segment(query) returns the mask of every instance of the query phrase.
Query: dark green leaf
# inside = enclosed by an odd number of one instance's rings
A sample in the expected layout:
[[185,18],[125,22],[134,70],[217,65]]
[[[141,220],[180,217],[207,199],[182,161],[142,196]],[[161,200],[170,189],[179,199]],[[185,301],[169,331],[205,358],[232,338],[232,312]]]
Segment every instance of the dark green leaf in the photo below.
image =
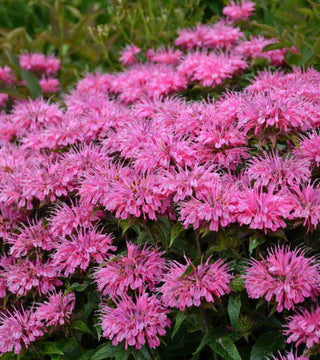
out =
[[94,334],[86,324],[81,320],[78,320],[74,321],[71,327],[73,329],[81,331],[91,335],[94,336]]
[[253,345],[250,356],[250,360],[265,360],[266,357],[279,350],[282,350],[285,346],[284,339],[282,335],[278,333],[280,332],[269,331],[260,336],[254,345]]
[[228,306],[228,312],[230,320],[231,325],[233,329],[236,329],[240,312],[241,306],[241,299],[239,295],[232,295],[229,297]]
[[212,349],[224,359],[227,360],[242,360],[240,355],[235,345],[230,337],[226,336],[218,338],[215,342],[210,342],[209,345]]
[[186,318],[188,315],[187,313],[183,312],[178,312],[177,317],[176,315],[175,325],[171,338],[173,338],[180,328],[183,322]]
[[41,88],[39,84],[38,77],[37,79],[36,75],[24,69],[21,69],[21,75],[22,79],[26,82],[26,85],[30,92],[31,97],[34,98],[40,97],[42,93]]
[[184,230],[183,226],[179,223],[175,223],[171,230],[171,234],[170,238],[169,249],[173,244],[173,243],[176,239]]

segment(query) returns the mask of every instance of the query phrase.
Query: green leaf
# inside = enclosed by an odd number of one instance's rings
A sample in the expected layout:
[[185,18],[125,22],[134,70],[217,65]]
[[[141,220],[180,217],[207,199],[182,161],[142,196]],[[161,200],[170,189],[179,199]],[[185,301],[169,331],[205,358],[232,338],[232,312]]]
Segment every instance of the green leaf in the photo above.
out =
[[32,73],[24,69],[21,69],[21,75],[22,79],[26,82],[26,85],[30,92],[31,97],[34,98],[40,97],[42,94],[41,88],[39,84],[38,78]]
[[284,338],[283,337],[279,332],[269,331],[260,336],[254,345],[253,345],[250,356],[250,360],[265,360],[266,357],[279,350],[282,350],[285,346]]
[[41,354],[46,355],[53,355],[51,354],[60,355],[64,355],[64,351],[63,353],[54,342],[47,342],[44,344],[44,348],[40,350]]
[[171,338],[173,338],[180,328],[183,322],[188,316],[189,315],[185,312],[178,312],[177,316],[176,317],[175,325]]
[[72,291],[82,292],[86,289],[89,284],[88,282],[83,282],[85,283],[79,284],[78,282],[74,282],[76,283],[70,284],[72,285],[68,287],[64,293],[62,297],[62,299],[69,293]]
[[299,50],[301,49],[304,43],[304,35],[298,32],[295,32],[294,37],[294,43],[295,47]]
[[234,330],[236,330],[239,316],[241,307],[241,299],[239,295],[232,295],[229,297],[228,306],[228,312],[230,320],[231,325]]
[[218,338],[215,342],[209,344],[210,347],[225,360],[242,360],[240,355],[235,345],[230,337],[226,336]]
[[320,37],[318,37],[313,46],[313,48],[312,48],[315,54],[320,55]]
[[92,356],[95,354],[95,350],[88,350],[90,351],[86,351],[79,359],[80,360],[91,360]]
[[230,337],[226,336],[218,338],[215,342],[210,342],[209,345],[212,349],[215,352],[220,355],[223,359],[228,360],[242,360],[242,359],[235,345]]
[[249,241],[249,254],[252,255],[253,250],[264,243],[265,243],[266,239],[265,238],[260,236],[256,234],[252,236],[250,236]]
[[171,233],[169,247],[170,249],[176,239],[184,230],[183,226],[179,223],[175,223],[171,230]]
[[78,330],[91,335],[94,336],[94,334],[87,325],[86,323],[81,320],[77,320],[72,324],[71,328],[77,330]]
[[118,349],[116,346],[112,345],[112,343],[108,343],[101,346],[98,351],[96,351],[90,360],[101,360],[110,358],[114,358],[116,356]]
[[222,334],[223,333],[221,329],[216,329],[212,330],[208,333],[207,333],[203,336],[199,345],[195,352],[194,351],[193,355],[199,354],[205,346],[216,341]]

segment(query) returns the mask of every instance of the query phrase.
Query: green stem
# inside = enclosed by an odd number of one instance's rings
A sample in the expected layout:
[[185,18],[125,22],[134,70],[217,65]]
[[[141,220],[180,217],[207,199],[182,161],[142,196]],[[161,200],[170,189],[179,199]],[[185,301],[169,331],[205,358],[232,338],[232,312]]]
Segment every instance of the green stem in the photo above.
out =
[[208,318],[206,312],[205,308],[204,310],[202,303],[200,306],[200,311],[203,322],[205,329],[206,333],[209,333],[210,329]]
[[195,236],[197,248],[200,258],[201,258],[202,254],[200,242],[200,235],[198,231],[195,231]]

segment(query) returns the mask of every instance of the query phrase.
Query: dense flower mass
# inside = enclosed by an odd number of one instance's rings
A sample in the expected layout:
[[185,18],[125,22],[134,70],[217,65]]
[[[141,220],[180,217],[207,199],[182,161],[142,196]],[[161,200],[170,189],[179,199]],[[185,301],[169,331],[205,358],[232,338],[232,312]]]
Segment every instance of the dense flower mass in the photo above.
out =
[[[320,199],[319,171],[320,161],[320,72],[312,68],[290,68],[292,51],[302,60],[304,49],[281,49],[277,39],[265,37],[258,33],[255,21],[244,23],[255,11],[255,2],[230,1],[222,11],[222,19],[210,18],[206,24],[188,22],[190,28],[179,29],[174,44],[150,43],[123,46],[118,65],[111,66],[114,52],[110,49],[110,66],[115,72],[86,74],[73,89],[64,92],[69,77],[78,76],[78,69],[60,69],[60,60],[53,55],[21,53],[14,65],[0,66],[0,84],[4,92],[0,96],[0,353],[13,352],[27,359],[67,356],[72,350],[78,358],[122,357],[147,358],[174,358],[173,349],[182,349],[181,357],[187,358],[192,350],[198,358],[210,358],[209,351],[237,359],[259,356],[282,360],[307,360],[309,354],[318,352],[320,341],[320,312],[318,304],[320,289],[319,247]],[[295,353],[282,339],[275,327],[286,321],[286,341],[298,345]],[[63,62],[75,57],[70,47],[59,43],[59,55]],[[154,20],[146,16],[146,26],[152,41]],[[67,39],[74,38],[68,24],[60,21]],[[66,12],[77,18],[79,14],[72,6],[66,5]],[[101,348],[97,343],[101,335],[106,338]],[[269,340],[276,339],[274,347],[265,346]],[[173,319],[174,331],[165,334]],[[131,16],[144,16],[133,9]],[[100,302],[100,320],[95,315]],[[202,348],[210,336],[210,347]],[[204,329],[210,333],[201,340]],[[257,5],[257,17],[263,8]],[[37,46],[48,37],[40,37]],[[305,246],[312,249],[308,257]],[[85,18],[79,23],[86,27]]]
[[259,261],[253,259],[250,264],[244,277],[245,281],[245,287],[250,298],[260,298],[264,297],[268,301],[275,300],[277,307],[277,311],[281,312],[283,308],[290,309],[294,309],[296,304],[303,302],[306,298],[311,297],[314,301],[319,294],[320,286],[320,276],[319,267],[315,262],[313,257],[307,258],[304,251],[300,251],[296,250],[292,251],[287,247],[281,247],[279,246],[268,251],[268,256]]
[[[169,266],[169,270],[164,279],[165,283],[160,289],[163,301],[166,306],[179,308],[180,311],[184,311],[185,307],[197,306],[201,306],[201,301],[214,302],[215,298],[219,298],[225,294],[229,293],[230,289],[228,285],[232,277],[226,264],[223,264],[221,260],[219,260],[212,264],[210,264],[210,257],[205,263],[201,262],[197,267],[188,259],[186,258],[187,265],[180,264],[176,261],[172,261]],[[186,271],[191,267],[191,272]]]

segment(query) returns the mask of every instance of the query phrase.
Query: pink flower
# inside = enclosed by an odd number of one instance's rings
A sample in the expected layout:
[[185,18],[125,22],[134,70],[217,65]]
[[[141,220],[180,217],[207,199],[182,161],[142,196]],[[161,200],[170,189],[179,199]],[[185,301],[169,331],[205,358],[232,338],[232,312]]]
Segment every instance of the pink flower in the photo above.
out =
[[60,88],[59,84],[59,80],[55,78],[42,78],[39,82],[39,84],[43,93],[53,93],[58,92]]
[[130,289],[134,290],[139,289],[143,289],[147,286],[152,290],[154,290],[156,284],[162,281],[163,276],[165,272],[165,260],[161,257],[164,253],[148,248],[144,247],[141,249],[134,244],[128,243],[127,246],[128,252],[127,256],[122,255],[118,257],[111,258],[105,265],[97,270],[95,277],[98,286],[98,290],[104,295],[108,295],[114,299],[118,296],[121,296]]
[[178,63],[183,54],[180,50],[174,50],[173,48],[169,47],[167,48],[169,49],[161,48],[159,49],[155,51],[156,50],[150,49],[148,50],[146,55],[147,59],[153,62],[170,65],[170,64],[174,65]]
[[289,155],[282,157],[277,153],[273,153],[269,154],[264,151],[264,156],[258,156],[251,159],[246,172],[250,180],[255,180],[255,187],[268,186],[279,188],[293,185],[296,183],[302,183],[308,181],[311,176],[310,165],[309,161],[295,157],[289,157]]
[[79,92],[89,93],[90,92],[97,92],[106,93],[109,91],[113,77],[113,75],[111,74],[100,74],[92,75],[94,74],[89,74],[84,77],[84,78],[80,80],[77,84],[76,90]]
[[34,221],[29,223],[29,226],[23,224],[18,228],[19,234],[13,233],[8,240],[8,243],[12,245],[10,249],[10,255],[20,258],[18,257],[26,256],[29,251],[33,249],[37,249],[50,250],[53,248],[53,241],[52,237],[49,232],[48,228],[43,226],[43,221],[41,220],[39,221]]
[[52,55],[47,56],[47,58],[44,54],[36,53],[31,54],[24,54],[19,56],[20,64],[21,68],[42,74],[49,75],[54,75],[59,70],[60,66],[60,60]]
[[243,36],[240,28],[235,28],[231,26],[225,21],[220,21],[213,25],[207,25],[197,24],[193,30],[189,28],[180,30],[178,38],[175,41],[175,45],[184,47],[188,50],[195,48],[224,48],[230,48],[237,40]]
[[46,326],[54,326],[63,325],[69,321],[72,312],[75,306],[75,302],[76,298],[74,293],[72,291],[64,296],[61,290],[58,294],[54,291],[53,293],[49,294],[48,301],[42,302],[44,303],[39,303],[37,308],[34,314],[34,316],[38,321],[42,321]]
[[297,184],[291,187],[291,190],[293,194],[293,198],[295,203],[293,215],[294,218],[299,218],[304,219],[303,225],[308,227],[308,231],[312,230],[312,226],[315,230],[320,222],[320,185],[308,183],[309,184],[303,184],[300,186]]
[[14,265],[9,265],[6,270],[6,274],[7,286],[10,292],[18,296],[25,295],[34,288],[37,289],[40,296],[54,290],[55,286],[61,286],[62,282],[58,278],[59,275],[58,270],[51,262],[42,262],[38,259],[31,261],[28,259],[24,259]]
[[16,79],[14,73],[13,73],[11,68],[6,65],[3,66],[5,67],[0,67],[0,82],[10,85],[14,84],[16,81]]
[[128,69],[121,73],[115,75],[113,81],[112,79],[111,88],[112,92],[119,94],[119,98],[127,104],[138,100],[145,96],[151,98],[178,92],[187,88],[187,80],[184,75],[178,72],[170,65],[158,64],[138,64]]
[[232,76],[240,72],[247,67],[247,63],[239,56],[235,55],[230,55],[222,53],[217,53],[196,52],[187,54],[178,67],[178,72],[194,81],[200,81],[201,86],[210,87],[214,87],[221,84],[225,79],[232,78]]
[[274,299],[277,304],[277,311],[282,312],[284,307],[289,310],[294,309],[296,304],[303,302],[307,298],[315,299],[319,295],[320,285],[320,280],[319,265],[315,263],[314,257],[307,258],[304,251],[295,249],[293,252],[287,247],[281,247],[279,246],[268,250],[268,255],[266,259],[260,255],[263,260],[259,261],[251,259],[246,275],[244,275],[246,289],[250,298],[258,299],[264,297],[269,302]]
[[110,257],[110,251],[115,251],[116,247],[111,245],[113,240],[113,236],[104,234],[100,231],[94,228],[90,228],[87,230],[79,230],[76,235],[70,235],[69,238],[61,237],[59,243],[55,246],[56,250],[52,256],[53,262],[59,269],[59,271],[63,271],[65,276],[67,276],[74,273],[76,268],[78,267],[82,270],[86,270],[91,262],[94,260],[98,263],[102,263],[105,259]]
[[280,131],[287,132],[293,129],[299,129],[306,130],[314,124],[319,116],[317,108],[314,103],[303,97],[299,97],[293,94],[289,91],[276,91],[269,90],[261,92],[243,92],[243,98],[238,109],[236,111],[239,123],[239,126],[243,127],[244,131],[247,132],[253,129],[256,136],[259,132],[270,127],[278,129]]
[[317,306],[316,308],[309,311],[307,309],[303,309],[298,313],[288,318],[287,329],[284,333],[287,337],[288,335],[287,343],[295,342],[297,346],[302,343],[306,344],[307,348],[311,348],[315,344],[319,344],[320,340],[320,307]]
[[14,351],[15,354],[19,354],[22,349],[23,344],[27,349],[31,342],[35,342],[36,338],[42,336],[44,331],[42,323],[35,318],[32,310],[24,310],[23,307],[20,313],[17,309],[14,309],[12,313],[9,312],[0,314],[0,353],[5,354],[3,353]]
[[122,65],[133,65],[135,62],[136,64],[136,59],[135,55],[136,55],[141,51],[138,47],[133,44],[129,45],[126,46],[126,47],[121,53],[120,61],[124,64]]
[[[220,259],[210,265],[210,257],[203,265],[203,258],[201,264],[195,267],[190,260],[186,258],[187,265],[183,265],[174,260],[170,262],[168,273],[163,278],[164,283],[160,289],[159,289],[162,294],[162,299],[165,306],[176,307],[182,312],[186,307],[199,306],[204,299],[208,302],[214,302],[214,297],[219,298],[230,291],[228,284],[232,280],[232,275],[230,275],[228,266]],[[191,266],[192,271],[184,275],[185,273]]]
[[314,132],[309,133],[305,136],[302,137],[299,145],[299,149],[295,149],[294,153],[310,161],[318,167],[320,166],[320,136],[317,131],[312,131]]
[[235,218],[240,224],[242,226],[243,224],[248,225],[252,229],[264,229],[266,234],[268,229],[275,231],[280,227],[284,228],[286,225],[284,219],[292,218],[291,214],[294,209],[294,203],[293,198],[285,194],[273,194],[272,188],[265,193],[260,189],[244,186],[243,190],[236,191],[233,195],[233,199],[229,211],[234,214]]
[[0,93],[0,107],[5,107],[7,102],[9,98],[8,94],[2,93]]
[[159,335],[163,336],[166,333],[165,328],[170,326],[170,321],[167,316],[168,310],[163,307],[160,301],[154,295],[150,297],[145,293],[136,297],[135,301],[126,295],[123,299],[116,301],[116,308],[110,307],[106,305],[101,308],[101,324],[103,332],[103,336],[111,340],[114,346],[125,339],[125,348],[127,349],[129,345],[139,349],[147,343],[151,348],[155,348],[160,345]]
[[260,35],[256,37],[250,36],[250,40],[246,40],[239,42],[239,44],[234,48],[234,52],[242,55],[248,57],[256,58],[260,57],[264,57],[263,49],[268,45],[272,44],[276,42],[276,39],[270,39],[264,38],[264,37]]
[[243,20],[247,20],[254,12],[255,8],[255,3],[250,1],[245,1],[243,0],[240,2],[231,1],[229,5],[223,8],[223,14],[228,17],[233,21]]
[[210,231],[218,231],[219,226],[225,227],[236,220],[230,210],[230,194],[232,191],[229,183],[223,178],[214,177],[212,182],[207,184],[206,188],[201,192],[197,194],[197,197],[193,197],[189,200],[182,201],[180,204],[180,218],[186,229],[190,225],[192,225],[194,229],[204,226],[208,224]]
[[50,221],[51,222],[49,231],[54,237],[59,236],[66,236],[71,234],[79,227],[83,229],[91,227],[93,223],[97,222],[103,214],[102,210],[97,210],[94,215],[94,206],[90,204],[80,203],[73,204],[69,205],[61,202],[53,209]]

